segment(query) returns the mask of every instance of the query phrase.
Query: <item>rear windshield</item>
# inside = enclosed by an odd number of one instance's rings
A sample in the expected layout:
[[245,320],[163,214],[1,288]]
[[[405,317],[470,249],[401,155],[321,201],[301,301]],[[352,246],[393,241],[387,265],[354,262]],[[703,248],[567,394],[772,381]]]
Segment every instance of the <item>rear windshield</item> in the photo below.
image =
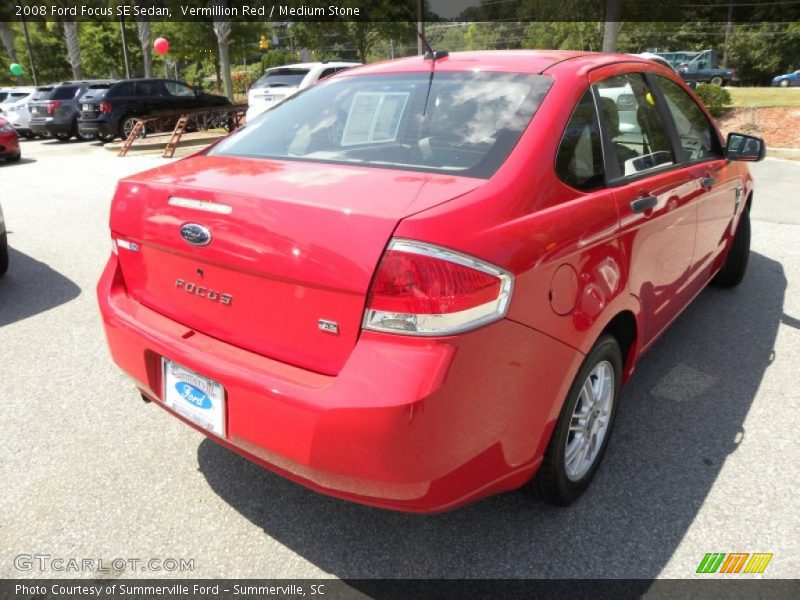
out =
[[69,85],[63,86],[39,88],[36,96],[36,100],[65,100],[74,98],[80,88],[79,86]]
[[29,96],[31,92],[10,92],[5,98],[4,100],[0,100],[0,102],[10,104],[21,100]]
[[249,122],[246,127],[225,139],[210,151],[211,155],[311,161],[451,173],[488,179],[506,159],[550,87],[552,80],[544,76],[507,73],[465,72],[425,72],[351,77],[326,81],[293,97]]
[[310,69],[294,68],[296,69],[286,68],[284,69],[278,69],[270,70],[253,84],[252,88],[275,87],[298,87],[308,73]]

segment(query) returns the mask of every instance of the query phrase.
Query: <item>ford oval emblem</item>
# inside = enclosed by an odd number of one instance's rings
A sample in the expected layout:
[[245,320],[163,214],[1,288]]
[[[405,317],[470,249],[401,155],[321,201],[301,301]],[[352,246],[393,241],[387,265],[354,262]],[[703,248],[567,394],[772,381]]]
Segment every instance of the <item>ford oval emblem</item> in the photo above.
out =
[[206,410],[212,408],[212,401],[204,392],[185,382],[176,382],[175,388],[182,398],[188,403],[198,408]]
[[204,246],[210,243],[211,239],[211,234],[208,228],[195,223],[186,223],[180,228],[180,233],[184,240],[188,243],[195,246]]

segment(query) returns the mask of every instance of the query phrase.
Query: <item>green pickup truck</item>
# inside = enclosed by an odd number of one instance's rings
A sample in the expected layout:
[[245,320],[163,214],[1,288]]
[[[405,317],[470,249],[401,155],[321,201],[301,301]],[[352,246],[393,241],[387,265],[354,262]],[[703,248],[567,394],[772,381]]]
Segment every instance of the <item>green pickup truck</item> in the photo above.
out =
[[719,68],[716,51],[708,49],[701,51],[688,51],[666,52],[653,51],[654,53],[662,57],[670,63],[678,74],[687,82],[710,83],[723,86],[738,81],[736,70],[727,68]]

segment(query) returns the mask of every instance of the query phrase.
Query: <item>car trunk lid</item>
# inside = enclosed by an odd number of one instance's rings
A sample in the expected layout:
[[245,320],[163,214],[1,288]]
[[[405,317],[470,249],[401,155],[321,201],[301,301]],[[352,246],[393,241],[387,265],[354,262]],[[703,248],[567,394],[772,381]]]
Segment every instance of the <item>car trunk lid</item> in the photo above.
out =
[[[200,155],[129,178],[119,184],[111,214],[112,234],[121,241],[118,254],[128,292],[139,302],[193,329],[251,351],[321,373],[336,374],[344,364],[360,332],[365,301],[373,272],[399,220],[468,192],[482,183],[479,179],[376,168]],[[180,233],[184,225],[196,225],[210,232],[210,242],[203,246],[191,245]],[[190,227],[187,237],[204,232]]]

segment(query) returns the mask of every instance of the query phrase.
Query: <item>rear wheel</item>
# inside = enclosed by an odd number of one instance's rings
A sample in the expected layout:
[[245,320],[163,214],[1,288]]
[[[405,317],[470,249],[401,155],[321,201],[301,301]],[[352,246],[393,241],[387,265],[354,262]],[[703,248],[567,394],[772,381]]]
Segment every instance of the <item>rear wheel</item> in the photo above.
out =
[[94,135],[94,138],[104,143],[108,143],[114,141],[116,135],[109,133],[99,132]]
[[[123,120],[121,128],[122,136],[123,140],[128,138],[130,134],[133,130],[135,126],[138,119],[135,117],[127,117]],[[145,137],[145,132],[143,128],[141,134],[137,137]]]
[[8,156],[4,159],[8,162],[16,162],[20,160],[21,158],[21,153],[17,153],[17,154],[9,156]]
[[585,360],[571,387],[546,451],[543,462],[535,478],[526,486],[527,490],[548,503],[563,506],[570,504],[584,492],[594,476],[601,461],[611,433],[616,413],[621,384],[622,357],[619,345],[614,336],[604,335],[597,342]]
[[713,285],[721,287],[735,287],[741,282],[746,272],[750,250],[751,229],[749,215],[749,203],[745,209],[740,219],[732,244],[725,262],[722,268],[712,281]]
[[67,132],[56,132],[54,135],[55,138],[60,141],[68,141],[71,137],[71,133]]
[[8,269],[9,263],[9,255],[7,241],[7,235],[8,234],[4,233],[0,235],[0,276],[4,275]]
[[724,85],[724,79],[719,76],[715,76],[711,78],[710,83],[712,84],[721,86]]

